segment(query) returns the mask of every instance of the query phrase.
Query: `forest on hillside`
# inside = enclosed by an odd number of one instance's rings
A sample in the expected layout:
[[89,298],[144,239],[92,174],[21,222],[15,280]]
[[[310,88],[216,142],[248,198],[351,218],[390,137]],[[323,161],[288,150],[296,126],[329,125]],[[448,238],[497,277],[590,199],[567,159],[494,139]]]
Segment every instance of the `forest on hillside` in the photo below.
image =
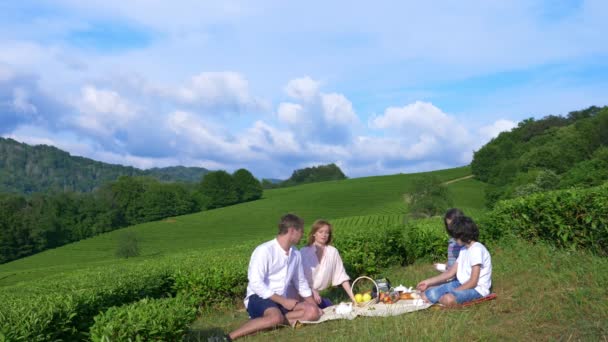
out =
[[263,190],[261,184],[248,170],[240,169],[232,174],[222,171],[209,172],[199,183],[162,182],[150,177],[140,177],[122,176],[117,180],[103,184],[91,192],[82,193],[69,191],[36,193],[29,196],[7,193],[0,193],[0,264],[83,239],[128,226],[230,205],[262,198]]
[[498,200],[514,198],[539,192],[576,187],[588,187],[598,185],[608,181],[608,107],[597,107],[593,106],[586,109],[571,112],[564,116],[550,115],[538,120],[530,118],[519,123],[517,127],[509,132],[504,132],[475,152],[471,167],[477,179],[491,184],[486,193],[488,207],[492,207]]
[[44,145],[33,146],[10,139],[0,138],[0,193],[32,194],[37,192],[62,191],[89,192],[107,182],[114,181],[122,176],[149,176],[164,182],[198,182],[209,170],[204,168],[179,166],[144,170],[132,167],[105,163],[82,157],[73,156],[66,152],[55,147]]

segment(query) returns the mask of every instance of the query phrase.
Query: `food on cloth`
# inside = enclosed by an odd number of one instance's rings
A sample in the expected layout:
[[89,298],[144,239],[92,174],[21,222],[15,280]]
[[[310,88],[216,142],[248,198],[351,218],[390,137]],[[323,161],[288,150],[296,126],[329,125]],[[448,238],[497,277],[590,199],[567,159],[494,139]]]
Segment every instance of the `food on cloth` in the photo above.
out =
[[352,312],[353,308],[352,307],[352,303],[340,303],[335,309],[336,314],[347,314],[351,312]]

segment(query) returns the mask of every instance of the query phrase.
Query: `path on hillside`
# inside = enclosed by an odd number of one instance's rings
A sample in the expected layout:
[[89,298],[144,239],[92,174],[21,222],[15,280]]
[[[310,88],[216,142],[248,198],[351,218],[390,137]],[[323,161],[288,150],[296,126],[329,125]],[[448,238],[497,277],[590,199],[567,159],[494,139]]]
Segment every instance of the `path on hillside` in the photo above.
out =
[[442,183],[442,185],[447,185],[464,180],[469,179],[474,177],[474,175],[469,175],[467,176],[455,179]]

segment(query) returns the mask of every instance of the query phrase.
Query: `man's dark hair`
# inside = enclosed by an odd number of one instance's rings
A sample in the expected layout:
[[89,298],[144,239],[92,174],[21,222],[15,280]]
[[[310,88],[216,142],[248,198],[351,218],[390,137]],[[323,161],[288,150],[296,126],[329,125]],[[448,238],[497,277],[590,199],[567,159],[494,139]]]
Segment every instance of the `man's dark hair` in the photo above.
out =
[[451,223],[458,217],[460,217],[465,216],[463,212],[459,209],[455,208],[451,208],[445,213],[444,218],[444,223],[446,230],[446,231],[450,237],[454,237],[453,234],[453,228],[452,230],[451,225],[450,223],[449,225],[447,221],[450,219]]
[[473,241],[477,241],[479,236],[479,231],[477,226],[471,218],[464,216],[461,217],[456,217],[452,222],[450,226],[453,232],[453,237],[460,240],[464,243],[467,244]]
[[304,222],[301,218],[296,215],[292,214],[287,214],[280,218],[281,219],[278,226],[278,233],[279,235],[283,235],[287,233],[289,228],[292,227],[298,230],[303,230],[304,226]]

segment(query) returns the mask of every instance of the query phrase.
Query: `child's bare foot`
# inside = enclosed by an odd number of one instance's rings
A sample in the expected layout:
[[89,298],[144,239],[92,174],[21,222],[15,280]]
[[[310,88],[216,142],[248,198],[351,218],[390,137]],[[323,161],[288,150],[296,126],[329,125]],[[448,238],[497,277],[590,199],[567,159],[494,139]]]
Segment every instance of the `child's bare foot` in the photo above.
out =
[[426,303],[430,303],[430,302],[426,296],[424,291],[421,291],[420,296],[422,300]]

